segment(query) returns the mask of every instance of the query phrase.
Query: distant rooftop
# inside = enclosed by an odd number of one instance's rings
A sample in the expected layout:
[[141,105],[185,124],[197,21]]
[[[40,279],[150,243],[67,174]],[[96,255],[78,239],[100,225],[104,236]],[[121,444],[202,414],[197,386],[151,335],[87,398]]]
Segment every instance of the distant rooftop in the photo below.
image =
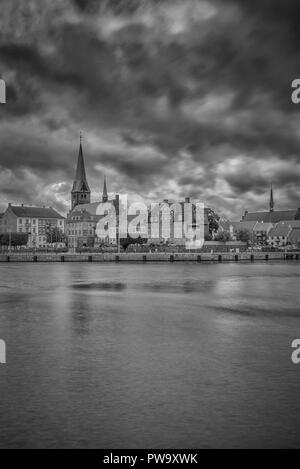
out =
[[263,212],[246,212],[243,218],[243,221],[253,221],[271,223],[277,223],[284,220],[295,220],[298,210],[296,209],[297,210],[293,210],[277,211],[271,212],[267,211]]
[[290,233],[292,229],[290,225],[282,223],[280,223],[270,230],[269,235],[271,237],[286,237]]
[[57,212],[57,211],[50,207],[49,208],[45,207],[35,207],[20,205],[22,206],[17,206],[9,205],[9,207],[14,214],[18,217],[39,218],[45,218],[49,219],[53,218],[58,219],[64,219],[64,217]]

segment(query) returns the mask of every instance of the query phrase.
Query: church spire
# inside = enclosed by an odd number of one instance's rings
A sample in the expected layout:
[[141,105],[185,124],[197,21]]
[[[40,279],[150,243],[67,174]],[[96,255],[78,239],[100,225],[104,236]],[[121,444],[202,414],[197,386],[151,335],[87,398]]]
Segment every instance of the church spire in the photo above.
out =
[[83,204],[90,203],[90,196],[91,192],[87,181],[85,167],[83,152],[82,145],[82,135],[80,132],[80,141],[78,157],[75,178],[72,189],[71,194],[71,201],[72,209],[79,204]]
[[108,200],[107,186],[106,181],[106,176],[104,176],[103,192],[102,199],[103,202],[107,202]]
[[270,212],[273,212],[274,210],[274,203],[273,190],[273,186],[271,182],[270,197]]

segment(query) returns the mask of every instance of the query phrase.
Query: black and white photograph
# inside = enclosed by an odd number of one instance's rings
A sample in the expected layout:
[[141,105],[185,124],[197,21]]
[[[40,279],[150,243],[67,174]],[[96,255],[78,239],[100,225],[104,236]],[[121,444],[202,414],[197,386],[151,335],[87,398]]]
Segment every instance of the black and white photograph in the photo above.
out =
[[126,467],[168,464],[198,464],[207,449],[300,449],[300,0],[0,0],[0,450],[82,450],[95,455],[96,466],[121,464]]

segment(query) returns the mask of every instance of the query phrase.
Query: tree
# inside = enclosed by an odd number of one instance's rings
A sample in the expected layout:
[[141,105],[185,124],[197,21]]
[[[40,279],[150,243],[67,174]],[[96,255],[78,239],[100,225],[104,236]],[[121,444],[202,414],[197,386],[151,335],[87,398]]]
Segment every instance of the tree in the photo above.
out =
[[214,240],[217,241],[226,242],[230,241],[231,237],[230,232],[228,231],[222,231],[215,236]]
[[250,239],[250,233],[246,230],[239,230],[236,236],[237,240],[238,241],[245,242],[249,243]]
[[0,234],[0,245],[3,246],[8,246],[10,245],[14,247],[19,246],[23,246],[27,245],[28,241],[28,234],[26,233],[2,233],[4,234]]
[[55,226],[47,226],[46,233],[46,239],[48,244],[56,243],[65,242],[66,238],[65,234],[62,231],[62,230]]
[[143,238],[142,239],[140,235],[138,238],[133,238],[128,234],[126,238],[120,238],[120,244],[123,248],[126,251],[130,244],[131,245],[138,244],[140,245],[145,244],[147,241],[147,239]]
[[207,215],[209,226],[209,232],[211,235],[216,232],[219,228],[219,222],[220,218],[218,214],[217,214],[210,208],[206,208],[205,210]]

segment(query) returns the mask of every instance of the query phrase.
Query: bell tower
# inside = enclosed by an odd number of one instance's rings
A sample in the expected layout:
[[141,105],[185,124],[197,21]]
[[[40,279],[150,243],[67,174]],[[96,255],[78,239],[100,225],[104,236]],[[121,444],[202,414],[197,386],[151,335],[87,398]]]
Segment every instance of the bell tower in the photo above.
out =
[[86,204],[90,203],[91,196],[91,192],[88,184],[86,176],[84,160],[82,146],[82,136],[80,133],[80,143],[75,178],[72,189],[71,194],[71,210],[73,210],[76,205],[82,204]]

